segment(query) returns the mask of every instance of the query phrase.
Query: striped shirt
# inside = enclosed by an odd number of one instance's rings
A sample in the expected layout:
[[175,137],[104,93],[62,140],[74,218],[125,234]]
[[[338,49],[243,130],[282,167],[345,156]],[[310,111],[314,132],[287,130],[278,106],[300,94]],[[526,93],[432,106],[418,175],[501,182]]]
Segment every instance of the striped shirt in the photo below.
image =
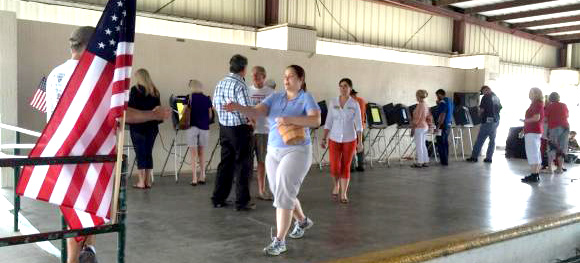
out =
[[226,77],[217,84],[214,93],[213,100],[213,104],[217,112],[220,124],[224,126],[236,126],[250,123],[247,118],[247,117],[239,112],[228,112],[222,107],[231,102],[235,102],[243,106],[247,106],[251,105],[246,84],[243,80],[242,77],[237,74],[229,73]]

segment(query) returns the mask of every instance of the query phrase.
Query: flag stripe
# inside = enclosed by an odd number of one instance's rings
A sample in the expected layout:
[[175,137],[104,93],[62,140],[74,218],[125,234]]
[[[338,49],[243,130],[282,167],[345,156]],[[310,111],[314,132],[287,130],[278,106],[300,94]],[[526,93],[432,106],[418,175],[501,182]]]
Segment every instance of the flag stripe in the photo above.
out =
[[[112,163],[105,163],[99,172],[93,174],[88,172],[85,181],[81,188],[75,203],[75,208],[82,208],[90,212],[96,212],[96,209],[92,210],[87,206],[88,202],[92,195],[100,195],[99,188],[95,186],[97,182],[98,178],[102,178],[103,176],[107,176],[106,173],[110,173],[109,177],[112,172],[108,167]],[[101,150],[108,150],[107,154],[114,154],[116,137],[115,134],[115,130],[112,128],[105,142],[102,143]],[[96,175],[94,179],[89,175]],[[103,198],[97,196],[99,201]],[[107,185],[100,185],[101,187],[105,187]]]

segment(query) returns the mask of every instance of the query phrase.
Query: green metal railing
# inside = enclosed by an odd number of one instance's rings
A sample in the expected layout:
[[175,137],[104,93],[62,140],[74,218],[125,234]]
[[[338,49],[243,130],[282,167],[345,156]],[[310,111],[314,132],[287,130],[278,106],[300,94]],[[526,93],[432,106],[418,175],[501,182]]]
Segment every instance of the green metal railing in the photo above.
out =
[[[117,214],[117,223],[89,228],[74,230],[68,230],[63,218],[62,230],[58,231],[0,238],[0,247],[32,243],[62,239],[61,259],[63,263],[66,262],[67,257],[66,242],[67,238],[108,233],[118,233],[118,244],[117,263],[124,263],[126,228],[125,224],[126,216],[126,198],[127,172],[126,157],[124,154],[122,163],[121,182],[119,191],[119,211]],[[18,158],[0,159],[0,167],[12,167],[15,173],[14,196],[14,228],[15,232],[19,231],[18,222],[18,214],[20,210],[20,198],[16,193],[16,188],[20,171],[20,167],[30,165],[74,164],[89,163],[93,163],[116,162],[116,156],[101,155],[99,156],[84,156],[62,157],[50,157]],[[18,134],[16,140],[18,145],[20,142],[20,138]],[[14,149],[15,155],[19,154],[19,149]]]

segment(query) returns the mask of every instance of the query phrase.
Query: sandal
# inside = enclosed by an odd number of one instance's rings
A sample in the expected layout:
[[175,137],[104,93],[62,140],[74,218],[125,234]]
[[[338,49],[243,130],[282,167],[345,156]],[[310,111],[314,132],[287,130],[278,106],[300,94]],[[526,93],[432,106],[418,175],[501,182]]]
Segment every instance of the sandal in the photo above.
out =
[[343,204],[348,204],[349,203],[349,199],[347,198],[341,198],[340,203]]
[[332,193],[331,196],[332,196],[332,200],[337,201],[338,201],[339,197],[339,195],[337,192],[336,194]]
[[197,187],[197,183],[195,182],[191,182],[190,185],[195,187],[196,185]]
[[198,184],[203,185],[207,184],[206,183],[206,181],[204,180],[200,180],[199,179]]

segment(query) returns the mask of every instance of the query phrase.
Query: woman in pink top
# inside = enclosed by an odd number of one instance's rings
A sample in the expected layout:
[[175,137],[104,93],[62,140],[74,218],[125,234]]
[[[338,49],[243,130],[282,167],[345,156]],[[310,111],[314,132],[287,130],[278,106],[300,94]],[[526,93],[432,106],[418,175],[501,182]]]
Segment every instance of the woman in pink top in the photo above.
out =
[[417,105],[412,114],[412,128],[411,135],[414,139],[416,147],[416,161],[411,167],[417,168],[428,167],[429,158],[427,149],[426,144],[426,136],[430,126],[433,124],[433,119],[425,100],[428,95],[427,90],[418,90],[416,93]]

